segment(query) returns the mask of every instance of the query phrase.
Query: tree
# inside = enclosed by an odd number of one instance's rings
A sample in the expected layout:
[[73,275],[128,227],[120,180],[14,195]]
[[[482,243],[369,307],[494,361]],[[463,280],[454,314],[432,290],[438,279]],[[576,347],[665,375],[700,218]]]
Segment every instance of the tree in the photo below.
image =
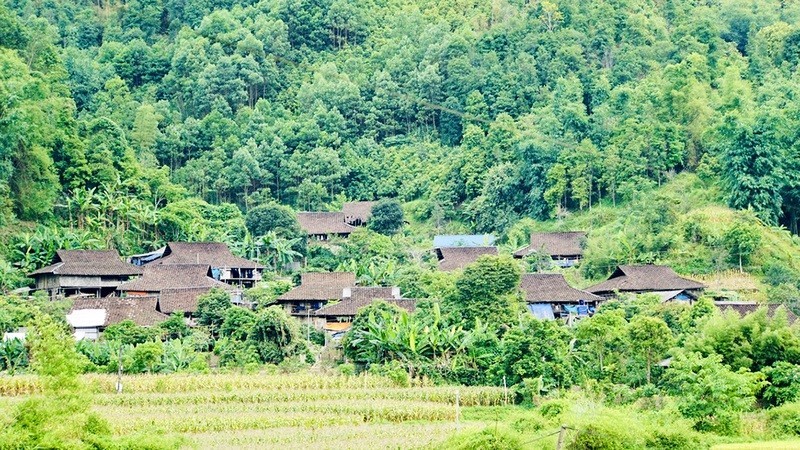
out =
[[384,199],[377,203],[372,209],[372,216],[369,221],[368,226],[372,230],[385,235],[391,235],[397,233],[403,225],[404,219],[402,208],[398,200],[392,199]]
[[651,370],[652,364],[659,358],[663,357],[665,352],[673,345],[674,339],[672,333],[667,325],[662,319],[640,315],[633,318],[628,327],[629,351],[633,354],[644,359],[646,366],[646,380],[649,385],[651,382]]
[[182,312],[176,311],[171,314],[167,320],[158,325],[163,334],[163,338],[167,340],[180,339],[191,335],[191,330],[187,324]]
[[292,208],[273,202],[266,204],[257,206],[252,208],[247,212],[245,221],[247,228],[253,236],[262,236],[271,231],[284,238],[294,238],[303,235]]
[[761,237],[759,230],[753,224],[755,218],[745,216],[736,220],[732,226],[725,232],[723,240],[731,257],[738,262],[739,271],[743,273],[743,264],[749,262],[753,252],[757,249],[760,243]]
[[222,289],[218,288],[213,288],[206,294],[202,295],[198,298],[197,317],[200,324],[209,326],[214,334],[218,333],[221,325],[223,324],[227,311],[233,307],[229,293]]
[[222,324],[220,330],[220,335],[241,341],[246,340],[256,319],[256,314],[247,309],[239,307],[232,307],[227,310]]
[[298,323],[285,312],[283,308],[277,306],[273,306],[264,309],[258,314],[248,334],[247,342],[254,345],[262,363],[278,364],[288,357],[299,356],[310,357],[305,346],[305,342],[300,336]]
[[733,435],[738,432],[739,412],[749,410],[755,403],[755,393],[761,384],[760,380],[761,374],[745,372],[734,372],[722,364],[722,356],[715,354],[703,357],[698,353],[678,353],[673,358],[664,376],[664,382],[670,393],[676,396],[680,412],[686,417],[695,421],[695,429],[702,431],[713,431],[720,434]]
[[607,358],[620,353],[626,336],[627,323],[621,310],[602,310],[593,316],[578,323],[575,334],[581,346],[587,350],[597,361],[597,375],[601,378],[605,376]]
[[474,327],[477,320],[495,329],[508,326],[517,321],[518,316],[521,312],[521,304],[515,294],[520,281],[520,270],[516,262],[509,257],[481,256],[475,263],[465,268],[463,273],[456,282],[456,291],[445,300],[445,310],[449,310],[468,330]]
[[769,120],[765,118],[759,119],[755,125],[729,116],[724,123],[720,132],[727,140],[725,150],[722,155],[723,169],[723,180],[726,190],[729,194],[729,203],[732,207],[742,209],[752,208],[760,218],[771,224],[776,223],[782,207],[781,191],[785,185],[784,162],[784,147]]
[[569,334],[566,329],[554,321],[542,321],[531,318],[525,318],[520,325],[512,328],[504,335],[500,343],[497,373],[495,382],[500,383],[502,376],[506,376],[508,384],[517,384],[526,379],[532,379],[541,378],[544,389],[569,387],[573,380],[573,370],[570,359]]

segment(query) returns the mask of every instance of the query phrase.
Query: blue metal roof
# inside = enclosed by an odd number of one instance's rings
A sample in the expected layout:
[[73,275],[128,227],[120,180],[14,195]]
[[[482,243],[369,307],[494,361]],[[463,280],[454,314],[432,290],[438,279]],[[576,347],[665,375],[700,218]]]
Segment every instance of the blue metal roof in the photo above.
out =
[[495,242],[495,236],[488,234],[482,235],[440,235],[434,237],[434,248],[463,247],[484,247],[493,246]]

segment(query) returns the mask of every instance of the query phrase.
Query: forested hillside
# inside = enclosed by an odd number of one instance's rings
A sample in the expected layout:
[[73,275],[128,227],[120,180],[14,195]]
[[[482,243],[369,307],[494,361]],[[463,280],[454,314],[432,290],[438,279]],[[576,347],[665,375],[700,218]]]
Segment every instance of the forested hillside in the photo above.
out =
[[[564,219],[579,211],[650,202],[655,190],[682,171],[695,172],[714,201],[751,212],[767,226],[781,225],[796,234],[800,217],[800,78],[800,3],[793,1],[714,0],[600,1],[271,0],[234,2],[226,0],[96,0],[7,0],[0,7],[0,217],[4,246],[0,272],[5,289],[27,284],[21,273],[42,264],[57,247],[117,247],[122,254],[151,249],[167,240],[222,240],[243,248],[250,238],[243,218],[252,207],[275,201],[300,210],[337,209],[343,201],[395,197],[406,203],[415,221],[453,230],[506,233],[521,219]],[[655,242],[651,248],[634,249],[634,260],[649,260],[672,249],[669,242]],[[669,220],[656,212],[637,233]],[[702,238],[701,231],[684,230],[687,242]]]

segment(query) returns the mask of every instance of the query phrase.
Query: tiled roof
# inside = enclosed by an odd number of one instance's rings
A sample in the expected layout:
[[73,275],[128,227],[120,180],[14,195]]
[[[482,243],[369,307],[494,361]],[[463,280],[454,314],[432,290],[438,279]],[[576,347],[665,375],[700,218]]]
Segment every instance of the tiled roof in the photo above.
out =
[[351,224],[357,222],[365,223],[372,217],[372,208],[379,202],[373,201],[357,201],[355,202],[347,202],[343,204],[342,212],[344,215],[344,221]]
[[301,284],[289,291],[278,297],[276,301],[315,300],[325,301],[324,300],[340,299],[344,288],[354,286],[356,282],[355,274],[351,272],[311,272],[301,274]]
[[134,276],[142,273],[141,268],[123,262],[116,250],[57,250],[51,265],[40,269],[30,274],[32,276],[47,274],[83,276]]
[[106,311],[106,318],[103,326],[109,326],[127,320],[131,320],[138,325],[143,326],[152,326],[167,320],[167,316],[157,311],[156,308],[157,297],[153,296],[139,296],[131,297],[79,298],[75,300],[69,313],[80,310],[95,310],[102,309]]
[[703,289],[706,285],[678,276],[670,267],[655,265],[622,265],[617,268],[607,281],[585,289],[595,294],[608,293],[616,291],[627,292],[687,290]]
[[[341,297],[357,300],[361,300],[366,299],[371,300],[377,298],[395,298],[399,297],[399,289],[391,287],[368,286],[366,287],[350,287],[344,291],[350,296],[343,296]],[[397,295],[394,295],[396,291]]]
[[170,314],[177,311],[185,313],[196,313],[198,306],[198,301],[199,297],[208,293],[212,288],[178,288],[176,289],[165,289],[160,292],[158,303],[158,310],[165,314]]
[[355,316],[360,309],[369,305],[375,301],[384,301],[397,306],[410,312],[415,312],[416,299],[377,298],[376,298],[350,298],[334,304],[325,306],[316,311],[315,315],[323,317],[338,317]]
[[484,235],[438,235],[434,237],[434,248],[439,249],[449,247],[482,247],[493,246],[496,238],[492,235],[486,234]]
[[561,302],[596,301],[603,300],[603,298],[594,294],[571,287],[561,274],[523,274],[521,281],[520,288],[524,294],[526,302]]
[[515,252],[513,256],[523,257],[535,252],[542,251],[551,257],[568,256],[579,256],[583,254],[582,243],[586,237],[586,232],[577,232],[532,233],[530,239],[530,244],[524,248]]
[[442,258],[439,262],[439,269],[443,271],[451,271],[464,268],[466,266],[475,262],[480,256],[487,255],[498,255],[497,247],[446,247],[439,249]]
[[[714,304],[723,312],[731,310],[735,311],[742,317],[756,312],[760,307],[767,307],[767,316],[771,318],[775,315],[777,309],[784,305],[776,304],[761,304],[754,302],[719,301]],[[798,319],[797,315],[787,308],[785,308],[789,325],[790,324],[794,324]]]
[[143,267],[144,271],[142,277],[122,284],[117,288],[120,291],[158,292],[168,289],[203,288],[208,289],[215,287],[230,290],[232,287],[211,277],[211,271],[210,266],[203,264],[151,264]]
[[297,218],[301,228],[309,235],[320,235],[335,234],[348,235],[356,229],[345,222],[345,215],[341,212],[298,212]]
[[166,247],[161,258],[155,259],[147,265],[172,264],[202,264],[217,268],[240,268],[249,269],[262,268],[264,267],[252,261],[233,255],[227,245],[223,243],[213,242],[169,242]]

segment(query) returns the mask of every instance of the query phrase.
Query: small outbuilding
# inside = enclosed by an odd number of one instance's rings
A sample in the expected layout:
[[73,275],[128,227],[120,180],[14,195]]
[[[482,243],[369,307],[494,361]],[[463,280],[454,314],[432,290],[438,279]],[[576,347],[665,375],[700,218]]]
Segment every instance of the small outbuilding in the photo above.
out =
[[95,297],[101,297],[111,294],[122,283],[142,274],[142,269],[133,265],[124,262],[116,250],[58,250],[55,255],[50,265],[33,272],[28,276],[35,280],[37,290],[46,291],[51,298],[87,295]]
[[575,231],[571,232],[532,233],[530,237],[530,244],[522,249],[516,251],[513,255],[516,258],[524,258],[532,255],[549,256],[555,265],[562,268],[576,266],[582,258],[583,254],[583,249],[586,239],[586,233],[581,231]]
[[606,281],[590,287],[585,291],[607,298],[614,297],[617,292],[624,293],[652,293],[660,296],[663,302],[675,300],[692,302],[700,296],[705,288],[704,284],[677,275],[671,267],[660,265],[620,265],[616,269]]
[[[537,274],[529,273],[522,276],[520,285],[520,289],[531,313],[538,317],[551,316],[555,318],[565,318],[572,315],[580,317],[592,315],[604,298],[586,291],[576,289],[569,285],[562,274]],[[549,308],[550,312],[545,311]]]
[[345,214],[341,212],[298,212],[297,219],[301,228],[305,231],[310,240],[325,241],[329,240],[333,237],[348,237],[356,228],[345,221]]
[[300,284],[277,298],[278,304],[283,306],[287,313],[301,319],[310,319],[314,317],[314,312],[331,301],[341,300],[344,289],[356,286],[356,277],[354,272],[308,272],[301,274]]

